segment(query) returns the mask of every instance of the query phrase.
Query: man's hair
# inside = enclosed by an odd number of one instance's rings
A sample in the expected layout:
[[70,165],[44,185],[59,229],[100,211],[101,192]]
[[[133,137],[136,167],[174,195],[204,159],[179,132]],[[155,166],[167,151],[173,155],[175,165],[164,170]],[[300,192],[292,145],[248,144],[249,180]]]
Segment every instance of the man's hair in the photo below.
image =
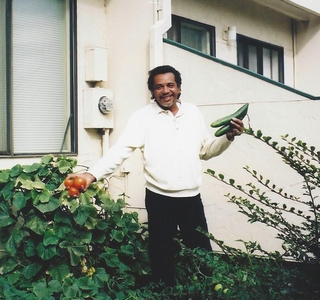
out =
[[147,84],[148,84],[148,88],[150,91],[152,95],[152,98],[154,98],[153,94],[154,86],[154,78],[156,75],[168,73],[173,73],[175,77],[175,81],[178,87],[180,88],[182,81],[180,72],[171,66],[167,65],[162,65],[164,66],[159,66],[149,71],[149,76]]

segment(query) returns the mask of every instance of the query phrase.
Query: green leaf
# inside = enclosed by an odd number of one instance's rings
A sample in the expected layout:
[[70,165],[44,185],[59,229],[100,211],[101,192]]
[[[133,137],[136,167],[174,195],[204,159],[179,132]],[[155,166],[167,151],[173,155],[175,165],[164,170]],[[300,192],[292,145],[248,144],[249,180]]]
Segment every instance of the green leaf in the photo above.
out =
[[1,190],[1,194],[3,195],[4,200],[9,201],[13,196],[15,192],[14,189],[15,189],[14,182],[11,182],[11,181],[7,183],[5,187]]
[[40,163],[35,163],[31,165],[28,165],[22,166],[23,171],[27,173],[32,173],[38,170],[41,165]]
[[39,243],[39,245],[37,247],[37,252],[38,256],[42,258],[44,260],[48,260],[55,256],[57,254],[57,250],[55,245],[44,246],[44,244],[43,243]]
[[94,274],[93,277],[96,282],[98,282],[100,287],[102,287],[104,286],[106,282],[108,282],[110,278],[110,275],[106,273],[106,272],[104,268],[98,268]]
[[66,160],[60,160],[58,163],[58,168],[61,173],[64,174],[71,170],[73,166],[72,165],[71,163]]
[[54,158],[54,157],[51,153],[50,155],[46,155],[41,158],[41,163],[46,164],[46,165],[52,162]]
[[71,224],[71,221],[70,214],[66,212],[61,210],[57,210],[54,216],[54,221],[60,223]]
[[28,240],[27,240],[25,248],[25,252],[27,257],[31,257],[35,255],[36,255],[36,251],[34,243],[34,241],[30,239]]
[[70,271],[69,265],[65,264],[63,264],[59,265],[50,267],[48,271],[47,272],[51,275],[53,279],[57,280],[60,282],[61,282],[69,275]]
[[77,299],[77,295],[80,290],[78,285],[77,280],[74,279],[74,277],[66,277],[64,281],[62,286],[63,292],[66,298],[69,299]]
[[122,252],[129,256],[133,256],[134,254],[134,249],[132,245],[122,245],[120,248]]
[[85,276],[86,277],[79,278],[78,283],[81,290],[90,291],[89,295],[92,297],[93,296],[98,292],[98,288],[96,283],[93,281],[91,277]]
[[53,245],[54,245],[58,244],[59,238],[60,240],[59,236],[57,236],[55,231],[52,229],[50,229],[45,231],[43,241],[44,246]]
[[44,189],[45,187],[45,183],[43,182],[42,181],[39,177],[38,175],[36,176],[35,177],[33,183],[33,188],[38,189]]
[[38,209],[40,212],[44,213],[51,212],[57,209],[60,205],[60,203],[58,199],[51,197],[49,202],[47,203],[40,203],[36,205],[33,206]]
[[12,258],[9,258],[4,265],[3,263],[2,266],[2,273],[5,274],[13,271],[19,264],[19,262]]
[[49,202],[52,195],[50,191],[46,189],[44,189],[44,191],[43,189],[39,195],[39,201],[42,203],[47,203]]
[[12,177],[16,177],[20,175],[22,171],[22,166],[18,164],[19,165],[16,165],[12,168],[9,170],[11,178]]
[[95,217],[96,215],[96,210],[93,206],[89,205],[82,205],[78,207],[74,213],[73,217],[77,224],[82,225],[84,224],[89,216]]
[[218,175],[221,180],[224,180],[224,175],[222,174],[220,174]]
[[26,198],[22,192],[17,192],[14,196],[13,201],[13,205],[19,210],[20,210],[26,206],[27,199]]
[[87,252],[87,246],[83,245],[74,245],[70,242],[64,241],[59,244],[59,246],[62,248],[66,248],[69,253],[72,267],[73,266],[77,266],[75,265],[79,264],[81,257],[83,257]]
[[11,218],[9,214],[6,212],[1,212],[0,210],[0,228],[2,228],[10,225],[16,222],[15,221],[15,220]]
[[33,181],[32,181],[30,176],[24,173],[20,174],[16,181],[17,185],[19,183],[21,184],[21,188],[28,190],[32,190],[33,188]]
[[38,263],[33,263],[31,264],[26,266],[23,270],[23,274],[25,278],[30,279],[36,275],[41,269],[42,265]]
[[32,212],[29,216],[28,214],[27,222],[25,224],[26,227],[30,229],[37,234],[42,235],[43,235],[48,225],[48,224],[45,220],[41,219]]
[[53,295],[51,294],[58,293],[61,289],[61,284],[56,280],[50,280],[48,284],[45,282],[38,282],[33,284],[33,290],[32,288],[33,293],[37,296],[38,299],[53,299],[53,297],[49,297]]
[[60,291],[61,289],[61,285],[59,281],[55,280],[51,280],[50,282],[49,280],[48,286],[51,291],[56,293]]
[[124,235],[123,231],[113,230],[112,231],[110,236],[114,239],[119,242],[123,242],[122,241],[124,237]]
[[12,273],[7,275],[8,281],[9,284],[14,285],[19,279],[21,275],[21,272],[17,271],[16,271]]
[[0,183],[6,183],[9,179],[9,171],[7,170],[3,170],[1,171],[0,172]]
[[38,299],[50,299],[48,298],[52,295],[52,291],[49,290],[51,289],[48,289],[46,282],[38,282],[33,284],[33,290],[32,288],[33,293],[37,296]]
[[114,253],[115,254],[107,253],[103,253],[101,256],[101,258],[103,258],[108,266],[111,267],[119,267],[120,263],[120,261],[118,257],[118,254]]

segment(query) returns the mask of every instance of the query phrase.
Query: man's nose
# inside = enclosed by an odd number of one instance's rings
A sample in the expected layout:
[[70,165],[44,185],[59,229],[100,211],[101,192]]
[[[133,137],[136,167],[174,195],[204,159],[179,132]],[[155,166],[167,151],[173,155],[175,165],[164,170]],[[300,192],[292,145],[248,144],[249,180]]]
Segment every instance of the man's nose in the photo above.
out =
[[170,91],[169,87],[165,86],[163,88],[163,93],[168,93]]

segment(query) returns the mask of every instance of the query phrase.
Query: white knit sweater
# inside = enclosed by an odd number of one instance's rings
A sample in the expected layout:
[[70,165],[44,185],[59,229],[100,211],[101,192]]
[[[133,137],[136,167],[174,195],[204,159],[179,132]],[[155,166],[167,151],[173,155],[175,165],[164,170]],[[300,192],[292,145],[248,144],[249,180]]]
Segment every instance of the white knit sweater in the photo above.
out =
[[136,111],[130,118],[124,131],[115,145],[111,147],[105,155],[92,167],[88,171],[98,180],[113,173],[132,153],[137,148],[141,149],[144,168],[144,175],[146,182],[146,187],[150,190],[157,193],[174,197],[187,197],[197,195],[201,184],[202,170],[200,158],[206,160],[211,158],[220,154],[229,147],[230,143],[225,136],[215,139],[210,137],[202,116],[200,112],[196,106],[190,103],[182,102],[179,111],[175,116],[169,111],[161,108],[154,102]]

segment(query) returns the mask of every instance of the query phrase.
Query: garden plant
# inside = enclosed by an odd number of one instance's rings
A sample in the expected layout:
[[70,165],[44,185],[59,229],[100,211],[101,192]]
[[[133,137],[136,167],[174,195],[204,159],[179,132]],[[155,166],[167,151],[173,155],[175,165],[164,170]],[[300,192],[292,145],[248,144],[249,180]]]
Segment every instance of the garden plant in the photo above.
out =
[[[170,288],[150,282],[150,268],[148,256],[148,235],[147,224],[140,223],[137,213],[126,211],[126,195],[120,195],[118,200],[111,199],[102,181],[92,184],[88,190],[74,197],[70,196],[63,183],[67,175],[74,172],[77,161],[62,155],[58,156],[48,155],[41,158],[40,162],[29,165],[17,165],[7,170],[0,170],[0,299],[41,299],[45,300],[62,299],[178,299],[313,299],[319,299],[319,289],[316,276],[319,272],[319,205],[317,201],[319,186],[319,152],[315,148],[293,138],[283,137],[286,146],[281,146],[270,138],[250,129],[246,133],[274,150],[292,170],[301,176],[303,183],[301,195],[288,195],[274,183],[248,167],[243,168],[254,178],[255,183],[249,183],[243,186],[237,184],[235,179],[226,179],[223,174],[216,174],[214,170],[206,170],[209,175],[235,189],[235,195],[227,194],[228,200],[238,206],[240,212],[246,215],[250,223],[261,222],[277,231],[276,237],[283,241],[283,251],[267,252],[256,241],[241,241],[245,250],[230,247],[210,233],[206,233],[221,251],[212,253],[197,249],[188,249],[177,238],[176,273],[176,287]],[[288,215],[294,215],[295,222],[289,221]],[[261,185],[270,192],[262,192]]]

